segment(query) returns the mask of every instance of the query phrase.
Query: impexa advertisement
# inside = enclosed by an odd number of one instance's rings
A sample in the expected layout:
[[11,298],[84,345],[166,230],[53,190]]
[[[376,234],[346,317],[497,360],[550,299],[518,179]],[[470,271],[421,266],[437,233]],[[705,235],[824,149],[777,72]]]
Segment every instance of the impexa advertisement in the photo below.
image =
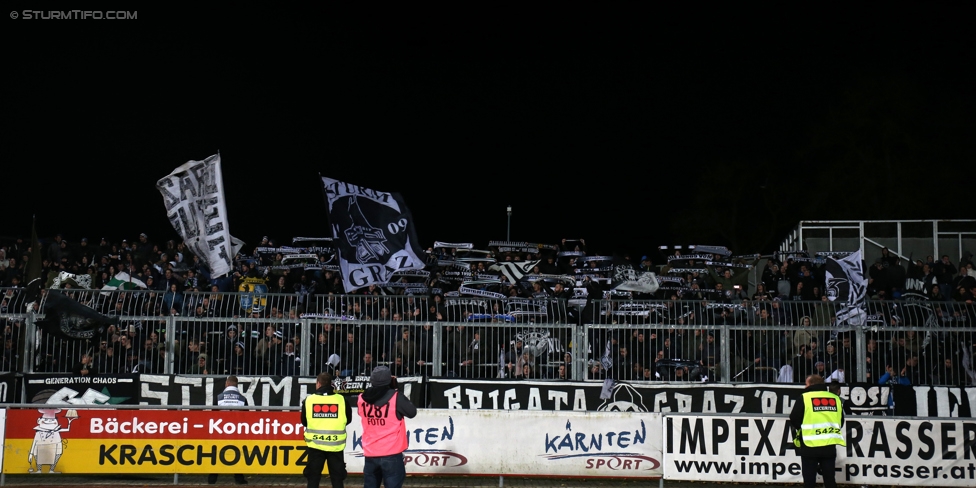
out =
[[[837,483],[910,486],[950,486],[971,487],[976,485],[976,421],[955,419],[914,419],[886,417],[847,417],[843,428],[847,445],[838,448],[835,466]],[[724,481],[731,479],[742,482],[802,483],[801,462],[793,444],[794,432],[786,416],[750,416],[668,415],[664,423],[664,476],[669,480]]]

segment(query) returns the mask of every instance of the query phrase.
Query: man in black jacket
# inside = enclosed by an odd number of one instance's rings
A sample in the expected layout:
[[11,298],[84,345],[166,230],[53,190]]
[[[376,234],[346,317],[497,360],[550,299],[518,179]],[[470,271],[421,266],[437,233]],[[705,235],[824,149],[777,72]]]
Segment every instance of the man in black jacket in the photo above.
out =
[[949,255],[942,255],[941,260],[935,263],[934,272],[937,278],[936,278],[943,296],[943,300],[948,300],[951,295],[952,290],[950,287],[957,272],[957,268],[950,260]]
[[801,458],[801,468],[805,488],[815,488],[818,473],[822,476],[825,488],[836,488],[835,473],[836,445],[846,446],[843,429],[844,419],[843,405],[840,399],[835,393],[828,391],[823,378],[817,375],[811,375],[806,378],[806,386],[801,401],[796,402],[790,416],[790,422],[796,431],[795,445]]
[[[306,451],[308,460],[303,473],[307,479],[307,488],[317,488],[321,480],[323,467],[327,464],[330,478],[333,488],[343,488],[346,475],[346,471],[344,459],[345,433],[336,443],[342,443],[340,450],[329,450],[313,447],[315,439],[310,440],[310,436],[316,428],[309,429],[310,420],[306,406],[306,401],[313,399],[308,405],[315,408],[319,405],[332,405],[343,404],[344,417],[346,427],[351,421],[351,405],[349,399],[342,397],[337,397],[333,385],[333,375],[328,372],[322,372],[316,378],[316,391],[302,399],[301,412],[301,423],[306,429],[305,441],[307,446]],[[335,420],[331,421],[341,424],[343,419],[334,414]],[[323,396],[332,397],[324,400]]]

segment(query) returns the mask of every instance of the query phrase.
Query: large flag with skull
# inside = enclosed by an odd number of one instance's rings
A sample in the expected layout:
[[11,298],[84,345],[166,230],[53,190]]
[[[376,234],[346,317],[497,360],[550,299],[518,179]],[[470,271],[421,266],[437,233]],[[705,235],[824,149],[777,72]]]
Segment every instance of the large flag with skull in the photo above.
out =
[[826,258],[826,295],[831,302],[840,302],[841,306],[836,312],[837,324],[855,326],[862,325],[866,318],[866,300],[867,282],[860,250],[841,258],[830,256]]
[[425,266],[412,217],[401,196],[397,193],[379,191],[325,177],[321,177],[334,241],[338,252],[340,269],[346,293],[374,284],[388,283],[395,272],[406,270],[422,270]]

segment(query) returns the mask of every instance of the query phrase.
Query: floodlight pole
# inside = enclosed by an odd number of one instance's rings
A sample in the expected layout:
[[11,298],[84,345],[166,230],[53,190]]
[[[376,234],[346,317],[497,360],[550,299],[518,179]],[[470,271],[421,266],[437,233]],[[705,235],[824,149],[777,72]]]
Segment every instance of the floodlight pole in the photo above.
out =
[[512,208],[510,204],[507,207],[507,215],[508,219],[507,222],[506,241],[510,241],[510,225],[512,212]]

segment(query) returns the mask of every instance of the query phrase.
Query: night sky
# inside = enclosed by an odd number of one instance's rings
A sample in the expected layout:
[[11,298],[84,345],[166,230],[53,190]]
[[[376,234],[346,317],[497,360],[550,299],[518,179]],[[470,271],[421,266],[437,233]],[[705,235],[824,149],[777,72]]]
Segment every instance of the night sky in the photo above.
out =
[[266,234],[286,245],[292,236],[326,236],[329,228],[318,174],[381,190],[401,193],[414,216],[420,244],[428,248],[434,241],[486,243],[507,238],[506,205],[512,205],[511,240],[556,243],[563,238],[585,238],[592,254],[652,254],[662,244],[725,245],[740,253],[770,252],[799,220],[973,218],[974,42],[959,4],[873,4],[877,10],[853,11],[845,4],[809,4],[806,10],[662,10],[599,12],[448,11],[354,14],[318,8],[281,13],[257,10],[162,12],[139,8],[137,21],[5,19],[9,42],[5,68],[2,238],[29,234],[33,214],[42,238],[61,232],[70,241],[104,236],[117,241],[146,231],[156,243],[175,237],[154,182],[182,164],[221,152],[231,233],[252,245]]

